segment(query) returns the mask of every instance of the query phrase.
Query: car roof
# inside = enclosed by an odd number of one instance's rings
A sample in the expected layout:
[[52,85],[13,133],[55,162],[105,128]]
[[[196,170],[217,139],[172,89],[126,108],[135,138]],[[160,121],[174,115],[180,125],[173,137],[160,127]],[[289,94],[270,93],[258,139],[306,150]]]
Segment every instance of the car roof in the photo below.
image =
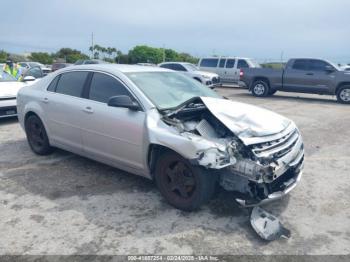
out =
[[138,65],[116,64],[86,64],[84,65],[76,65],[62,69],[63,71],[87,70],[98,70],[111,72],[115,71],[124,73],[135,72],[172,72],[174,71],[158,67],[144,66]]
[[159,65],[168,64],[186,64],[184,65],[188,64],[192,64],[188,62],[174,62],[168,61],[170,62],[164,62],[159,64]]

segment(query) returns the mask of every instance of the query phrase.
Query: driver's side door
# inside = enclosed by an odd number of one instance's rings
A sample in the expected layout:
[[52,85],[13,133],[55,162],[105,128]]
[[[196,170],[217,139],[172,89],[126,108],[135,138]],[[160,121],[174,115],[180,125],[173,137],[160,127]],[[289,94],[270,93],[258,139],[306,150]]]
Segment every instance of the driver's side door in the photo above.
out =
[[83,105],[82,111],[84,112],[82,122],[82,136],[84,153],[95,159],[118,167],[136,172],[144,168],[143,140],[145,133],[145,112],[141,111],[133,111],[126,108],[111,107],[107,105],[109,98],[114,96],[123,95],[128,95],[134,100],[133,96],[122,82],[118,79],[111,75],[103,73],[95,72],[92,77]]

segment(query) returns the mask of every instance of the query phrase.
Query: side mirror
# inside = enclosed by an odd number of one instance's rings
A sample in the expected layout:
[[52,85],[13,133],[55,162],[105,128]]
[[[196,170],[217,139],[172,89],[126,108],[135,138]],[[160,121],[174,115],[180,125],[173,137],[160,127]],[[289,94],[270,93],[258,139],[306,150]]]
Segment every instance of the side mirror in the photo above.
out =
[[331,73],[335,71],[335,68],[332,66],[329,65],[325,66],[325,71],[329,73]]
[[110,98],[108,102],[108,106],[115,107],[120,107],[127,108],[131,110],[136,111],[140,110],[140,108],[139,104],[133,101],[132,101],[130,97],[125,95],[121,95],[119,96],[114,96]]
[[35,81],[37,79],[35,77],[31,76],[26,76],[23,78],[23,82]]

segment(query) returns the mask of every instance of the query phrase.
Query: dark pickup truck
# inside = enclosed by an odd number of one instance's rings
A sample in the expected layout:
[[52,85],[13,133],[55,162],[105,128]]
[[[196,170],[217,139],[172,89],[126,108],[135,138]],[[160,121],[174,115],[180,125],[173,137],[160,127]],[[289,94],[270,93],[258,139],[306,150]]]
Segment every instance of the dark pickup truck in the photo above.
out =
[[350,72],[342,70],[328,61],[317,59],[303,59],[290,59],[283,69],[251,68],[241,69],[241,79],[252,93],[254,95],[258,97],[263,97],[272,95],[278,91],[308,93],[317,94],[336,95],[339,102],[343,103],[350,104]]

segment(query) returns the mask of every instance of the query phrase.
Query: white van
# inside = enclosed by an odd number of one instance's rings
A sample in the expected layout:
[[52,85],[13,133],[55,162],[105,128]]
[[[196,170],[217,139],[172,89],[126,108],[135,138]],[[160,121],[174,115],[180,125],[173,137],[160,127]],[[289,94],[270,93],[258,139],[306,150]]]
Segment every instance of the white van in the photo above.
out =
[[243,86],[244,84],[240,80],[240,68],[257,68],[261,66],[258,63],[252,59],[248,58],[236,57],[208,57],[206,58],[201,58],[199,61],[198,66],[200,70],[216,73],[220,76],[222,83],[231,83],[238,84]]

